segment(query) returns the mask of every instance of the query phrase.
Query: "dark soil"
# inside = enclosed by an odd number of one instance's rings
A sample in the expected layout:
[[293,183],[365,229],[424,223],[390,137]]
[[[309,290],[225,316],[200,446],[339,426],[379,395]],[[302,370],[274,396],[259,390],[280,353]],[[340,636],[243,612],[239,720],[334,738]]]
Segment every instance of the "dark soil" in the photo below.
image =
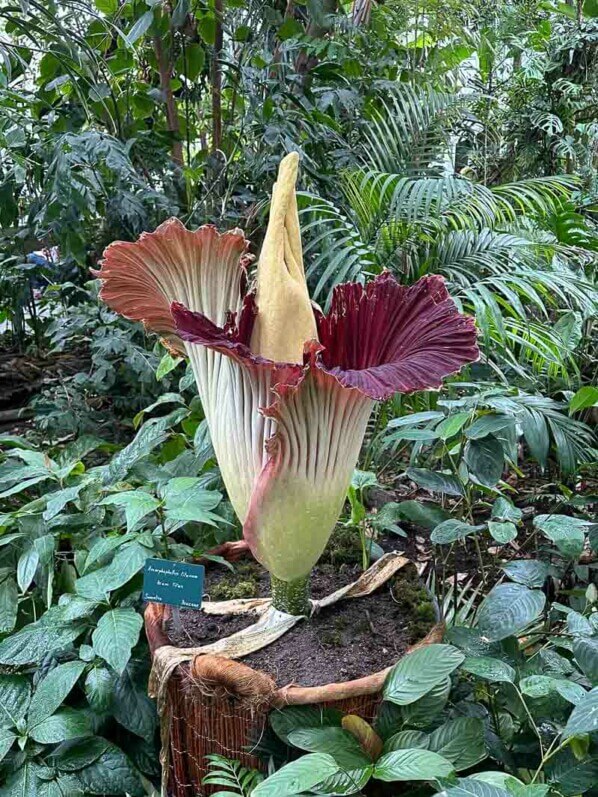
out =
[[8,414],[9,409],[23,407],[34,394],[47,387],[62,382],[65,378],[88,368],[89,358],[85,352],[69,352],[47,353],[37,355],[0,349],[0,383],[2,387],[0,398],[0,411],[4,412],[6,422],[14,419]]
[[[272,676],[280,687],[292,683],[309,686],[352,680],[380,670],[395,663],[409,645],[422,638],[436,621],[434,609],[427,592],[421,585],[414,568],[405,568],[385,585],[371,595],[363,598],[345,600],[300,623],[271,645],[244,658],[243,662]],[[180,610],[181,627],[175,629],[171,620],[167,630],[171,643],[181,647],[204,645],[230,635],[256,621],[245,616],[210,616],[198,611]],[[206,571],[205,595],[214,601],[238,597],[268,596],[269,592],[268,574],[254,561],[237,564],[234,575],[228,569],[210,566]],[[357,579],[362,571],[356,563],[338,563],[338,550],[333,545],[313,572],[311,588],[313,598],[320,598]]]

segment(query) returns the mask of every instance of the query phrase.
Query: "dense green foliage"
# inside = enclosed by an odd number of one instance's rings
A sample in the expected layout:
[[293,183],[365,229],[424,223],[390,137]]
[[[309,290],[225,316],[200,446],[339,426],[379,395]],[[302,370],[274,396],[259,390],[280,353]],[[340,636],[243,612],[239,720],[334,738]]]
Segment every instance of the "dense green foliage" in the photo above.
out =
[[[437,393],[399,397],[379,407],[371,424],[342,523],[361,540],[363,564],[379,555],[378,536],[423,537],[437,567],[427,577],[450,628],[443,657],[416,665],[426,691],[409,692],[408,659],[390,674],[375,729],[385,745],[382,755],[368,758],[336,714],[312,716],[308,710],[276,714],[262,754],[277,771],[274,782],[215,756],[212,776],[229,794],[284,795],[285,773],[295,773],[302,792],[357,793],[370,781],[407,781],[413,793],[510,797],[594,794],[598,777],[596,686],[598,682],[595,498],[585,482],[595,471],[598,209],[598,4],[533,0],[463,3],[447,0],[368,2],[237,0],[154,2],[108,0],[25,0],[0,7],[0,354],[38,358],[79,356],[78,373],[46,379],[29,404],[34,420],[0,436],[0,797],[150,794],[159,781],[155,708],[145,693],[149,656],[142,629],[141,572],[147,556],[186,558],[241,535],[222,485],[190,370],[141,329],[100,306],[90,272],[112,239],[132,240],[174,214],[192,227],[207,222],[245,228],[259,243],[268,196],[280,156],[293,148],[302,153],[300,209],[311,293],[324,306],[335,284],[390,270],[405,284],[431,272],[443,275],[457,303],[477,318],[483,359]],[[421,492],[373,507],[369,492],[404,479]],[[460,581],[456,554],[470,550],[478,574]],[[27,255],[57,246],[57,262],[39,267]],[[529,498],[524,485],[530,475],[544,485]]]

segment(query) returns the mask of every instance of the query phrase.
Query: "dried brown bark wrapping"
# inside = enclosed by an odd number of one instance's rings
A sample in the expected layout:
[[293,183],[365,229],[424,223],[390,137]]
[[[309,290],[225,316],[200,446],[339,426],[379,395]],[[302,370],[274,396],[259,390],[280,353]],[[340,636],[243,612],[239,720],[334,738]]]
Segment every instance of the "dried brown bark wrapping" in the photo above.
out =
[[[293,684],[279,687],[269,675],[255,670],[241,662],[219,656],[196,655],[192,661],[178,664],[168,682],[165,705],[160,718],[163,744],[166,748],[163,795],[170,797],[195,797],[212,794],[220,788],[203,786],[202,782],[208,771],[206,755],[217,754],[239,760],[246,766],[263,768],[263,763],[250,750],[259,741],[267,727],[269,712],[286,706],[314,704],[333,707],[347,714],[355,714],[369,722],[373,719],[382,697],[382,688],[389,668],[352,681],[308,687]],[[169,611],[167,606],[149,603],[145,612],[145,628],[152,656],[158,648],[170,644],[163,627]],[[413,648],[441,641],[444,629],[443,624],[438,624]],[[218,552],[224,556],[238,557],[241,549],[224,547]]]

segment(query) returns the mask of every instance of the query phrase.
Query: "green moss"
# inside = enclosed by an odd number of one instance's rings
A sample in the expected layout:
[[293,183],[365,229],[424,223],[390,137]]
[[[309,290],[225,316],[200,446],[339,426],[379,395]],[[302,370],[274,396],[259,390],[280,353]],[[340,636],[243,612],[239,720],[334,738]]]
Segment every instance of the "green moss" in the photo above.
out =
[[344,527],[339,525],[335,529],[322,556],[321,562],[328,562],[337,566],[343,564],[360,564],[362,559],[362,552],[360,538],[357,529],[353,527]]
[[209,590],[211,600],[230,600],[255,597],[258,595],[258,575],[256,567],[253,563],[242,563],[237,566],[234,572],[229,573],[222,578],[219,582],[211,586]]
[[406,630],[410,641],[417,641],[425,636],[436,622],[436,616],[431,597],[425,588],[420,582],[417,573],[414,568],[410,568],[395,578],[392,588],[394,598],[406,612],[410,618]]
[[249,580],[246,580],[233,583],[223,581],[213,587],[210,591],[210,595],[213,600],[231,600],[245,598],[255,597],[257,589],[257,582]]
[[343,645],[343,640],[342,633],[337,630],[328,630],[320,635],[320,641],[323,645],[327,645],[333,647],[339,647]]

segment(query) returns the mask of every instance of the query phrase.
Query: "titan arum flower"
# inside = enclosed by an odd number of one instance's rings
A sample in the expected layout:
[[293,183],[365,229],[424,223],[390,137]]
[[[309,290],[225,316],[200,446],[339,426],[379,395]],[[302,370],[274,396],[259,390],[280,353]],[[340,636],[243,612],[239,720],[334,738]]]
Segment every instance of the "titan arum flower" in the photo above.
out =
[[305,278],[295,191],[298,157],[294,152],[283,159],[273,191],[269,222],[260,257],[254,289],[245,293],[248,243],[239,229],[221,234],[210,224],[191,232],[173,218],[134,243],[116,242],[107,248],[98,275],[103,282],[101,297],[110,307],[130,319],[141,321],[190,358],[224,482],[252,553],[272,575],[273,607],[292,614],[307,613],[309,573],[322,553],[340,514],[373,406],[395,394],[439,388],[444,378],[478,357],[474,320],[459,313],[440,276],[428,276],[409,287],[402,286],[386,271],[364,286],[350,283],[336,286],[327,315],[311,304]]

